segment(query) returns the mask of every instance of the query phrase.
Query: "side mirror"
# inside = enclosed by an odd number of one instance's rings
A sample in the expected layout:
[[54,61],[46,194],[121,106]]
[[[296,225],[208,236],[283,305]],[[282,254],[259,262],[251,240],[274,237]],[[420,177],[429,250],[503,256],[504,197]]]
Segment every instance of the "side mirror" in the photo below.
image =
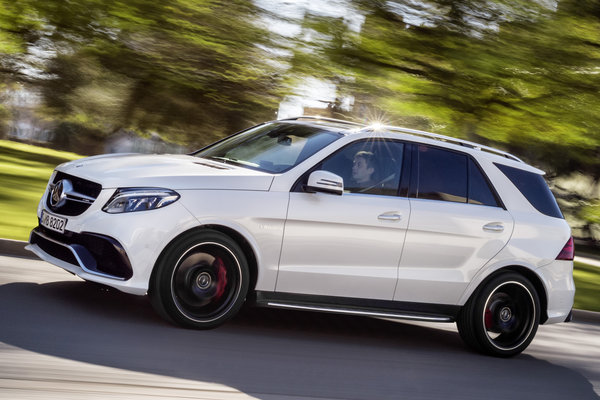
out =
[[306,186],[306,191],[311,192],[321,192],[339,195],[342,195],[344,189],[343,178],[333,173],[326,171],[321,170],[317,170],[312,172],[309,176],[307,185]]

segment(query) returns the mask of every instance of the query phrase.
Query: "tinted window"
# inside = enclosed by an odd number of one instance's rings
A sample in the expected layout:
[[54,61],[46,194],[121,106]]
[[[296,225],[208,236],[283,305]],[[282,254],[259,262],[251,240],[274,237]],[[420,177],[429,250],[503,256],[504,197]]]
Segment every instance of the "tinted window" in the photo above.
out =
[[453,152],[423,145],[418,145],[418,198],[449,201],[467,203],[467,156]]
[[377,141],[362,141],[352,144],[341,149],[321,163],[317,168],[335,173],[344,179],[344,191],[352,193],[361,193],[397,196],[400,177],[404,146],[401,142],[376,140]]
[[553,195],[545,181],[541,175],[515,168],[500,164],[495,164],[510,180],[514,184],[530,203],[534,207],[540,212],[551,217],[564,218]]
[[471,204],[475,204],[491,206],[499,206],[498,202],[486,179],[480,169],[471,158],[469,161],[469,178],[468,182],[469,186],[468,201]]

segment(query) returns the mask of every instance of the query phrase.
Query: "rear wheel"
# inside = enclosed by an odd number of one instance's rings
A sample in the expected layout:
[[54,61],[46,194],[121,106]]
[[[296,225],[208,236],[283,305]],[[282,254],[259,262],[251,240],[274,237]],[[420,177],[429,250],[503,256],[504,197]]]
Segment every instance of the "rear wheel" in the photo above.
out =
[[457,323],[460,335],[465,342],[476,350],[488,354],[501,357],[509,357],[520,353],[529,345],[536,333],[540,317],[540,305],[538,296],[532,284],[525,278],[518,274],[510,272],[499,275],[493,278],[474,294],[461,310]]
[[149,295],[154,308],[164,317],[183,326],[200,329],[207,329],[216,327],[235,315],[243,304],[247,293],[249,280],[248,266],[244,253],[234,240],[219,231],[205,230],[186,234],[170,245],[159,259],[150,286]]

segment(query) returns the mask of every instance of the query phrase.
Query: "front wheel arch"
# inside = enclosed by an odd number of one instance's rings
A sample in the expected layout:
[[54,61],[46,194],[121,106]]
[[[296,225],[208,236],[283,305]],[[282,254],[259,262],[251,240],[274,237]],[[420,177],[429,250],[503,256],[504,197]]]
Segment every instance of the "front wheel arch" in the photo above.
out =
[[255,252],[249,241],[240,233],[234,229],[226,226],[213,224],[209,225],[198,226],[181,233],[170,241],[163,249],[156,260],[151,273],[148,287],[152,288],[156,273],[156,267],[158,263],[164,255],[167,249],[182,238],[195,232],[198,232],[206,230],[212,230],[220,232],[228,236],[240,246],[246,257],[249,269],[250,279],[248,292],[250,293],[254,291],[258,277],[258,264]]
[[171,241],[161,253],[154,267],[149,286],[148,295],[155,310],[164,318],[182,326],[199,329],[208,329],[216,327],[235,315],[246,299],[250,279],[247,259],[240,245],[228,235],[213,229],[193,229],[182,234]]

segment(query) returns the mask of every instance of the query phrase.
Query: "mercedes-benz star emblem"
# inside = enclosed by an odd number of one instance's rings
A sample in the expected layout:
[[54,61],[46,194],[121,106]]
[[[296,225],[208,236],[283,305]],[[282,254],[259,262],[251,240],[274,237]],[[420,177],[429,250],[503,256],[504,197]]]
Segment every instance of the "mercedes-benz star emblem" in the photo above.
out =
[[67,194],[71,192],[73,188],[71,182],[67,179],[63,179],[58,182],[52,186],[50,194],[50,205],[54,208],[58,208],[64,205],[67,199]]

